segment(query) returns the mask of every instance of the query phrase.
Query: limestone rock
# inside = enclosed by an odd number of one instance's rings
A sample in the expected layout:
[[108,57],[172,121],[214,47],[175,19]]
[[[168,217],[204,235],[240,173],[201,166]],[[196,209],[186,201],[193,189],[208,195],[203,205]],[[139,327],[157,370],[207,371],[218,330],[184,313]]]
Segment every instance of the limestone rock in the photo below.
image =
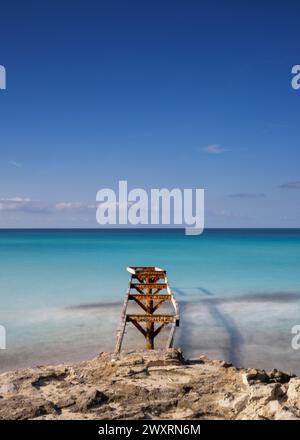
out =
[[123,352],[117,356],[110,353],[102,353],[92,360],[67,365],[45,366],[0,374],[0,419],[192,419],[300,419],[300,380],[292,375],[275,370],[268,373],[263,370],[236,368],[223,361],[211,360],[204,356],[194,360],[185,360],[179,349]]

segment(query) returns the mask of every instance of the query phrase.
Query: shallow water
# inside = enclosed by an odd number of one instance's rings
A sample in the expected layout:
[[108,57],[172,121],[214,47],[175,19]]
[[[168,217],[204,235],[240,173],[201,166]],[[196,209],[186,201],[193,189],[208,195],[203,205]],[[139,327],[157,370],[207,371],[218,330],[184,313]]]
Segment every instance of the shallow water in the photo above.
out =
[[[115,333],[128,280],[127,265],[156,265],[167,269],[169,280],[181,307],[181,324],[174,344],[182,347],[186,356],[197,356],[202,353],[225,359],[239,365],[286,369],[300,374],[300,352],[291,348],[291,326],[300,323],[300,279],[299,274],[300,250],[300,230],[208,230],[199,236],[186,236],[179,230],[114,230],[1,230],[0,235],[0,296],[1,300],[0,323],[7,328],[7,350],[0,350],[0,370],[7,370],[49,362],[54,363],[94,356],[100,351],[112,350],[115,342]],[[128,328],[126,339],[126,348],[142,347],[143,341],[134,329]]]

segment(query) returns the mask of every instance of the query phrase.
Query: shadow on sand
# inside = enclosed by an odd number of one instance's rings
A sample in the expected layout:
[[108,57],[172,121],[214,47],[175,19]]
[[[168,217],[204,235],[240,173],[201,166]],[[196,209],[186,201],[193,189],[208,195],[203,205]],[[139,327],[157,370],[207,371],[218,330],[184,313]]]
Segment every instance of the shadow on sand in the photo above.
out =
[[[227,347],[223,348],[225,359],[237,366],[242,365],[242,358],[241,349],[243,342],[243,338],[238,328],[230,316],[224,314],[220,309],[221,301],[216,298],[215,300],[210,300],[215,296],[212,292],[203,287],[198,287],[197,290],[201,293],[211,298],[207,299],[200,298],[197,304],[202,303],[207,307],[210,314],[216,324],[223,327],[228,337],[228,343]],[[188,318],[188,308],[193,303],[178,299],[182,324],[184,331],[180,332],[179,345],[188,350],[192,349],[190,336],[193,330],[193,325]],[[183,298],[189,296],[188,292],[177,288],[173,288],[175,294]]]

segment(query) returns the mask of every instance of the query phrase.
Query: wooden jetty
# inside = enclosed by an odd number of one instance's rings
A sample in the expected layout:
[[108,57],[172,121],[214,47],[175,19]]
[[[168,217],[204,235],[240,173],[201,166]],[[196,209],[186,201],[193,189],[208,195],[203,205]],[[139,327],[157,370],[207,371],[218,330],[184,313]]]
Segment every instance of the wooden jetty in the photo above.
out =
[[[122,310],[120,325],[117,334],[117,340],[115,353],[119,353],[121,349],[127,323],[131,323],[144,335],[146,342],[146,349],[154,349],[154,340],[164,327],[169,326],[170,330],[167,341],[166,348],[172,348],[176,326],[179,326],[179,307],[174,295],[169,286],[166,271],[157,267],[128,267],[127,270],[130,274],[128,286]],[[162,304],[170,301],[174,310],[174,314],[161,314],[155,313]],[[127,313],[129,301],[133,301],[142,309],[140,313],[133,314]]]

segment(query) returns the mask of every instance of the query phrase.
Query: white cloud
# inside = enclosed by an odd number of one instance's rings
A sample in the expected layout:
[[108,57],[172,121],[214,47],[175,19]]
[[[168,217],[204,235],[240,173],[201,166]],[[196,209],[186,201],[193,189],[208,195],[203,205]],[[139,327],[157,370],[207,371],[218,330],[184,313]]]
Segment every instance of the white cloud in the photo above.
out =
[[54,204],[38,201],[40,200],[33,200],[28,197],[13,197],[11,198],[0,198],[0,211],[3,212],[14,211],[32,213],[46,213],[50,214],[52,213],[82,211],[86,210],[93,207],[92,205],[87,205],[80,202],[61,202]]
[[221,145],[217,144],[211,144],[203,147],[202,148],[203,151],[209,154],[220,154],[228,150],[224,148]]
[[34,202],[29,198],[15,197],[12,198],[0,199],[0,210],[3,211],[11,211],[22,210],[27,207]]
[[72,210],[80,209],[84,207],[83,206],[82,203],[78,202],[60,202],[55,205],[55,209],[59,211]]
[[238,212],[234,212],[231,210],[230,210],[222,208],[220,209],[207,209],[206,212],[207,216],[214,218],[214,217],[219,218],[224,217],[222,218],[235,219],[248,220],[252,220],[252,218],[248,216],[242,214]]
[[33,200],[27,197],[13,197],[11,198],[4,198],[0,199],[0,211],[4,212],[19,211],[30,213],[48,213],[52,211],[46,204],[39,201]]
[[228,196],[232,198],[249,199],[255,199],[266,198],[266,194],[262,193],[233,193],[235,194],[231,194]]

